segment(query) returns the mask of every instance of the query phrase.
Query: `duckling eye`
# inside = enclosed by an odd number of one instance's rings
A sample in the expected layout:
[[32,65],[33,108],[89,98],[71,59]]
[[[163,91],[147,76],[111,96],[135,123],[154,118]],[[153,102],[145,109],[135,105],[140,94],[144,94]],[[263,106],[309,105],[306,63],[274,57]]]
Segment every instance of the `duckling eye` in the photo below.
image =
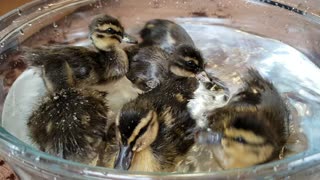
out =
[[191,67],[196,67],[197,65],[192,61],[186,61],[186,64]]
[[247,142],[243,137],[239,136],[234,138],[233,139],[233,140],[239,143],[243,144],[247,144]]
[[109,28],[105,31],[110,34],[115,34],[117,32],[111,28]]

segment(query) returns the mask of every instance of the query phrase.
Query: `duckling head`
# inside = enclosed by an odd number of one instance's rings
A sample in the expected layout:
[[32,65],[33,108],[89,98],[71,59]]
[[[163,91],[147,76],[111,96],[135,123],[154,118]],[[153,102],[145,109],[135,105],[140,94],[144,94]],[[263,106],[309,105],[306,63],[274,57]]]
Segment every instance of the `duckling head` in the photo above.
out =
[[246,167],[266,162],[274,158],[277,153],[282,148],[277,141],[279,137],[270,129],[272,128],[267,117],[259,113],[252,112],[237,112],[237,114],[229,112],[223,115],[219,121],[223,120],[224,122],[221,129],[221,135],[218,137],[221,137],[220,145],[217,149],[218,153],[222,153],[217,156],[222,166],[227,169],[234,168],[239,168]]
[[288,135],[288,128],[287,122],[289,118],[286,106],[279,94],[271,83],[261,77],[257,71],[250,69],[248,75],[244,80],[246,83],[245,87],[238,93],[231,97],[226,106],[216,109],[208,116],[209,126],[214,132],[220,133],[221,138],[216,149],[219,154],[217,157],[221,163],[222,166],[227,169],[232,168],[239,168],[246,167],[263,163],[273,160],[280,156],[284,148]]
[[124,29],[119,20],[111,16],[107,15],[103,15],[98,17],[94,19],[93,20],[89,26],[90,36],[91,39],[94,45],[97,48],[101,50],[107,50],[114,46],[118,46],[121,42],[124,37]]
[[120,150],[115,162],[115,169],[128,170],[133,164],[135,165],[139,163],[139,160],[135,160],[137,154],[143,151],[149,147],[155,140],[157,136],[159,128],[159,125],[156,112],[151,110],[143,110],[139,111],[133,110],[127,111],[122,111],[119,115],[116,121],[117,129],[117,137],[120,143]]
[[173,59],[170,63],[169,68],[172,73],[178,76],[189,77],[195,77],[199,80],[200,80],[204,82],[210,82],[211,80],[208,76],[206,72],[204,70],[204,60],[199,50],[198,50],[193,46],[185,44],[183,44],[178,46],[173,55]]

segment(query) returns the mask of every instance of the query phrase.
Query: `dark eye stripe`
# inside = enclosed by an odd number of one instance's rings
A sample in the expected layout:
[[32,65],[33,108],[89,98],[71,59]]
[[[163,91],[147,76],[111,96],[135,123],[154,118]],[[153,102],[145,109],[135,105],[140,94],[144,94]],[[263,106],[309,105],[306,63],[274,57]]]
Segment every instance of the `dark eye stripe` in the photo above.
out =
[[96,29],[96,31],[100,33],[115,34],[121,36],[123,36],[123,33],[120,31],[115,31],[114,29],[110,28],[109,28],[105,30]]
[[262,146],[266,144],[267,143],[251,143],[247,141],[243,138],[241,137],[242,138],[236,137],[228,137],[224,136],[223,138],[236,142],[247,145],[252,146]]
[[135,144],[137,139],[143,135],[146,131],[148,127],[149,126],[151,121],[149,121],[139,132],[135,139],[133,140],[135,141],[133,141],[129,144],[134,145]]

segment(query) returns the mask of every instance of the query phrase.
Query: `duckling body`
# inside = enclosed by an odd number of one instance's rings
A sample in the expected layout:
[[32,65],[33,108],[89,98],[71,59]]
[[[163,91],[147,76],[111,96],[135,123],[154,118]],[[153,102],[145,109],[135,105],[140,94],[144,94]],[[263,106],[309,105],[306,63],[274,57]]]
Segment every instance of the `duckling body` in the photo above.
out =
[[105,135],[108,119],[108,105],[101,99],[104,99],[104,95],[96,91],[82,89],[82,90],[68,88],[70,89],[63,89],[52,94],[46,96],[41,103],[38,109],[34,110],[27,124],[29,130],[29,134],[34,143],[36,143],[40,148],[42,150],[53,155],[66,159],[89,164],[89,163],[96,164],[99,154],[103,149],[105,143],[103,139]]
[[[192,130],[195,124],[194,120],[190,116],[188,112],[181,108],[183,103],[177,102],[172,104],[180,105],[178,107],[169,105],[157,107],[147,99],[138,97],[136,100],[125,105],[120,113],[119,118],[117,121],[117,128],[119,129],[122,145],[120,148],[120,153],[116,162],[115,168],[133,171],[147,171],[151,172],[164,171],[173,171],[175,164],[188,150],[194,141],[192,137]],[[158,105],[162,102],[154,103]]]
[[[118,20],[108,15],[104,15],[93,20],[89,27],[90,31],[90,37],[97,51],[94,51],[84,47],[59,46],[53,47],[45,47],[28,50],[26,52],[25,59],[33,66],[42,66],[49,62],[56,60],[63,60],[67,62],[72,69],[76,84],[78,87],[82,85],[90,85],[102,83],[109,81],[116,80],[124,76],[128,70],[128,60],[125,52],[119,47],[124,31],[122,26]],[[65,76],[62,71],[60,76]],[[55,72],[55,69],[51,70]]]
[[[50,72],[44,71],[43,73],[45,83],[49,91],[42,100],[38,108],[33,110],[27,124],[29,131],[29,135],[35,144],[39,146],[41,150],[60,157],[66,159],[89,164],[96,165],[99,155],[104,148],[105,144],[105,138],[108,122],[110,122],[108,115],[109,111],[107,104],[105,100],[106,93],[99,92],[91,89],[70,88],[73,82],[72,70],[65,61],[61,61],[62,63],[58,67],[52,67],[59,71],[56,72],[64,72],[71,73],[58,80]],[[55,61],[54,65],[58,65]]]
[[172,21],[160,19],[155,19],[147,22],[142,30],[140,31],[140,35],[142,39],[141,43],[137,45],[131,46],[125,49],[129,59],[130,67],[129,71],[127,75],[128,79],[132,81],[137,87],[144,91],[148,91],[151,90],[168,78],[168,74],[169,72],[168,67],[171,56],[179,45],[186,44],[186,45],[195,46],[191,38],[185,30],[180,26]]
[[221,143],[219,147],[220,156],[218,157],[221,163],[224,168],[237,168],[250,166],[266,162],[278,157],[283,149],[289,134],[288,125],[289,116],[287,107],[274,85],[265,79],[255,70],[249,68],[248,75],[244,78],[245,86],[239,92],[232,97],[226,106],[214,110],[209,116],[209,127],[215,132],[221,133]]

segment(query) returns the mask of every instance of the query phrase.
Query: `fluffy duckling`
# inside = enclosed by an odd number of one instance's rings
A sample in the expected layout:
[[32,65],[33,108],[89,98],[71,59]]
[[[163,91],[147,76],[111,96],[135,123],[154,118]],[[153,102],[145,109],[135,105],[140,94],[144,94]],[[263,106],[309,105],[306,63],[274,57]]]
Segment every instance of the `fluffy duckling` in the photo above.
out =
[[[72,74],[68,74],[64,79],[57,80],[49,73],[50,78],[44,78],[45,82],[48,87],[51,87],[49,92],[43,99],[38,108],[33,111],[27,124],[29,130],[29,134],[32,140],[39,146],[42,151],[55,155],[62,158],[79,162],[95,165],[99,157],[100,152],[104,151],[105,141],[105,137],[108,120],[108,107],[105,98],[106,94],[94,90],[86,89],[80,89],[70,88],[71,84],[73,83]],[[73,72],[66,62],[62,61],[63,65],[59,66],[59,71],[71,73]],[[61,83],[60,87],[55,85]],[[45,71],[45,77],[47,74]],[[56,67],[51,67],[56,69]]]
[[165,106],[162,111],[159,110],[152,104],[147,101],[139,100],[126,104],[123,108],[116,122],[117,124],[117,135],[120,142],[120,150],[115,163],[115,168],[118,169],[134,171],[143,171],[154,172],[165,171],[169,172],[174,170],[175,165],[183,156],[188,150],[194,142],[192,135],[192,130],[195,124],[194,120],[190,117],[188,112],[182,109],[177,108],[173,106]]
[[[193,97],[193,93],[199,85],[198,81],[195,77],[199,70],[198,65],[203,63],[203,59],[200,53],[195,49],[188,49],[188,45],[179,46],[176,56],[178,63],[171,65],[175,67],[169,69],[172,70],[171,78],[149,92],[141,95],[136,99],[124,105],[119,114],[116,121],[117,129],[117,135],[120,142],[120,148],[118,156],[115,163],[115,168],[124,170],[137,171],[148,171],[152,172],[159,171],[173,171],[177,162],[181,160],[194,142],[193,133],[196,123],[188,111],[187,106],[188,101]],[[184,49],[189,51],[185,53]]]
[[191,38],[185,30],[180,26],[172,21],[160,19],[155,19],[147,22],[144,27],[140,32],[140,34],[142,41],[140,44],[127,47],[125,50],[127,54],[129,59],[130,67],[129,71],[127,75],[128,79],[132,81],[137,87],[144,91],[148,91],[153,89],[166,79],[168,74],[168,66],[170,55],[174,53],[177,47],[182,44],[186,44],[191,46],[195,46]]
[[[107,15],[103,15],[94,19],[89,26],[90,38],[97,51],[94,51],[84,47],[63,46],[49,47],[44,47],[35,49],[27,50],[25,54],[25,59],[33,66],[40,66],[44,65],[49,61],[60,59],[66,61],[74,72],[73,73],[75,80],[75,84],[78,86],[84,85],[85,86],[94,84],[94,85],[108,81],[116,80],[124,76],[128,70],[128,60],[126,54],[119,46],[124,36],[124,29],[119,21],[113,17]],[[64,73],[60,76],[65,76]],[[66,72],[59,72],[62,73]]]
[[289,115],[287,107],[284,101],[272,83],[263,78],[256,70],[249,69],[248,74],[244,79],[245,84],[244,88],[232,97],[226,106],[216,109],[208,116],[209,126],[214,133],[219,133],[221,136],[220,146],[217,146],[218,158],[222,167],[226,169],[246,167],[266,162],[274,159],[278,157],[284,149],[284,146],[288,137],[289,131]]

